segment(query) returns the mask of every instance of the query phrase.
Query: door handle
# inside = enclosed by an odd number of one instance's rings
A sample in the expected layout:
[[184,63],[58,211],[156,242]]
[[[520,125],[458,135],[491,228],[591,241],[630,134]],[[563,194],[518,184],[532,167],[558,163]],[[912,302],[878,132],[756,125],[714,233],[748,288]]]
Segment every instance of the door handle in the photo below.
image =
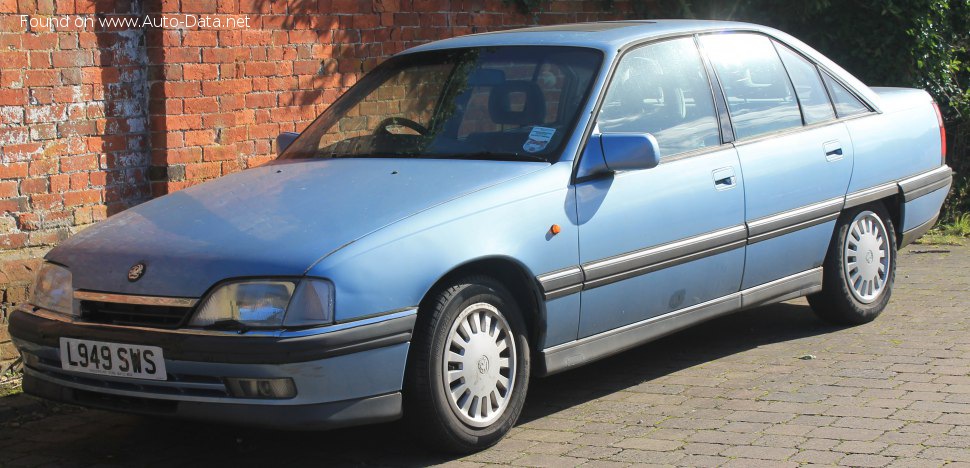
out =
[[734,187],[736,180],[735,173],[733,167],[726,167],[715,170],[712,174],[715,188],[718,190],[726,190]]
[[841,144],[838,140],[826,142],[823,146],[825,156],[827,161],[834,161],[842,159],[844,153]]

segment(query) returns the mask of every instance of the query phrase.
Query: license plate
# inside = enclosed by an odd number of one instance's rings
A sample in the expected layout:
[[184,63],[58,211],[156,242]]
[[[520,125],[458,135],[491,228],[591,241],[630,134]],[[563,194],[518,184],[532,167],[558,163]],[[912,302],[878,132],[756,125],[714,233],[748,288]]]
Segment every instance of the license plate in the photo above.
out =
[[160,347],[124,344],[66,338],[61,337],[60,342],[60,353],[62,369],[86,373],[143,379],[166,380],[167,376],[162,351]]

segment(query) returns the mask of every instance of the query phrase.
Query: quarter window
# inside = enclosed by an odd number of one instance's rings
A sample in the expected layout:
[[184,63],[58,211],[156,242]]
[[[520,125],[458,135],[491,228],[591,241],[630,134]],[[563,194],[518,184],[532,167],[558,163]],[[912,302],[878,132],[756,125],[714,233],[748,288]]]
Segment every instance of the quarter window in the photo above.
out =
[[837,114],[840,118],[869,112],[869,108],[846,88],[826,73],[822,73],[826,84],[829,89],[832,96]]
[[783,45],[776,43],[777,50],[790,76],[803,113],[805,124],[811,124],[835,119],[835,113],[815,65],[800,55]]
[[775,131],[802,126],[802,120],[795,94],[787,74],[770,40],[762,35],[739,33],[701,36],[701,43],[711,59],[724,91],[736,136],[740,139],[753,137]]
[[691,37],[666,41],[641,47],[624,55],[618,66],[597,119],[599,132],[629,132],[650,133],[657,139],[662,157],[719,144],[720,139],[710,85],[698,51]]

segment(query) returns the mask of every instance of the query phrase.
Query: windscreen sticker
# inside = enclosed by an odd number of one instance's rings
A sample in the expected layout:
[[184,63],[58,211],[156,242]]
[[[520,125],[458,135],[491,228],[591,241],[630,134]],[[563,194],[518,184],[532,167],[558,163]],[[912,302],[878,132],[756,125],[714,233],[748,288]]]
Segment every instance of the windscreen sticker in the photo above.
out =
[[529,153],[533,153],[541,151],[548,145],[556,131],[554,128],[541,127],[535,126],[529,134],[527,141],[523,144],[523,149]]

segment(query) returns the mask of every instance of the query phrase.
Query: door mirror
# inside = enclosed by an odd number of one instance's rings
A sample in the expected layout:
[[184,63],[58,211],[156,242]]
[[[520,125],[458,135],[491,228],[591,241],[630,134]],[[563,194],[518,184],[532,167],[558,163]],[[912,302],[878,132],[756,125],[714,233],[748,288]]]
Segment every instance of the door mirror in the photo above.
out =
[[298,133],[290,132],[283,132],[276,137],[277,151],[277,156],[281,155],[286,149],[299,135]]
[[614,172],[631,170],[650,169],[660,164],[660,151],[658,143],[655,137],[648,133],[603,133],[600,137],[605,165],[608,170]]

